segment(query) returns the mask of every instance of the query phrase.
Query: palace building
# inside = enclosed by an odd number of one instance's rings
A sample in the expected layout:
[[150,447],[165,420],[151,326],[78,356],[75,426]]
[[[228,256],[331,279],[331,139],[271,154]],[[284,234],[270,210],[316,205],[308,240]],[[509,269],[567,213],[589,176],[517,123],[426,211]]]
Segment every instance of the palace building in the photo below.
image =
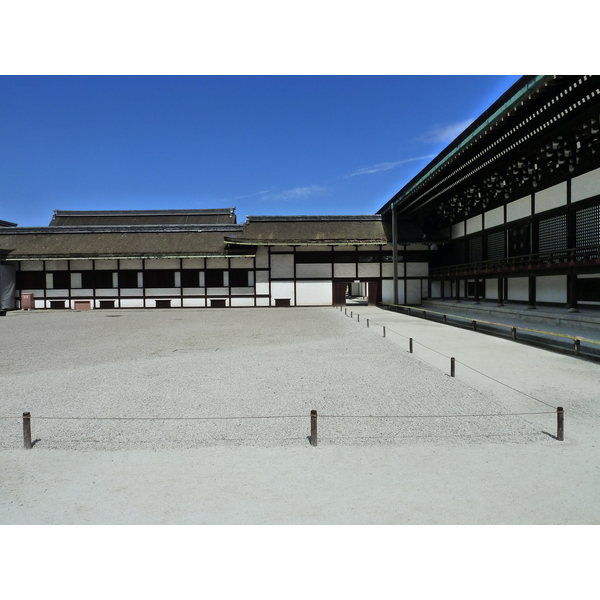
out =
[[119,211],[55,211],[48,227],[22,227],[0,220],[0,309],[33,308],[116,309],[120,308],[325,306],[345,303],[347,294],[366,296],[370,303],[419,305],[424,298],[444,298],[521,302],[532,307],[544,303],[576,310],[578,306],[600,304],[600,76],[524,76],[380,209],[376,215],[340,216],[251,216],[238,225],[234,209]]

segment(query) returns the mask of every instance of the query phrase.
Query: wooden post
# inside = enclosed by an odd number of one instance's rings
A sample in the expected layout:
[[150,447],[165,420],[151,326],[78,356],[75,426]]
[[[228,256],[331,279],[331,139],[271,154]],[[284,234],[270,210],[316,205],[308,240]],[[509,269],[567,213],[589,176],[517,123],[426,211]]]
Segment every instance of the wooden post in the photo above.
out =
[[366,327],[369,328],[369,319],[367,319],[366,322]]
[[350,314],[350,318],[354,317],[353,316],[353,311],[351,311]]
[[386,330],[385,326],[382,326],[382,337],[386,338]]
[[31,428],[31,417],[30,412],[23,412],[23,425],[24,449],[32,449]]
[[453,357],[451,357],[450,362],[450,375],[451,377],[455,377],[455,358]]
[[517,328],[515,327],[511,327],[511,333],[513,341],[516,341],[517,337]]
[[443,323],[446,324],[447,322],[447,316],[445,313],[443,316]]
[[413,338],[409,338],[409,353],[413,353]]
[[476,320],[472,320],[472,327],[473,331],[476,331]]
[[427,319],[427,312],[425,311],[423,311],[423,318],[426,319]]
[[580,341],[579,339],[575,339],[574,342],[574,347],[575,355],[578,356],[579,356],[580,352]]
[[557,441],[564,441],[564,412],[563,407],[557,407]]
[[317,410],[311,410],[311,427],[310,442],[311,446],[317,446]]
[[360,322],[360,316],[357,312],[357,322]]

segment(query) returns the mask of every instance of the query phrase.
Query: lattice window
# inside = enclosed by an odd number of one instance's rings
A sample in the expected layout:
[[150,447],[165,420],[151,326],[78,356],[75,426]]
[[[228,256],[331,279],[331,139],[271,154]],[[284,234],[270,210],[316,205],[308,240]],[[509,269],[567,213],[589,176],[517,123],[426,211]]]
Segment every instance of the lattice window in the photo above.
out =
[[600,205],[594,206],[576,211],[576,247],[582,247],[600,245]]
[[567,249],[568,240],[567,237],[567,224],[566,215],[562,214],[539,222],[539,253],[557,251]]
[[505,231],[500,231],[488,235],[488,260],[499,260],[505,257]]
[[478,237],[469,240],[468,245],[469,263],[477,262],[481,262],[483,260],[482,243],[482,237]]

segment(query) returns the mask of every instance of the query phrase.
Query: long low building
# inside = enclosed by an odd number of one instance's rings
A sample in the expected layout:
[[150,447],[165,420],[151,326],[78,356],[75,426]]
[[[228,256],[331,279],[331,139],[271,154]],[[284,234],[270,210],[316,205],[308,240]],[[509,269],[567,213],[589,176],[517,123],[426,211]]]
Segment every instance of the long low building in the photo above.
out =
[[365,296],[371,303],[418,304],[425,298],[438,298],[520,302],[529,306],[549,304],[575,310],[581,305],[600,305],[600,76],[524,76],[383,206],[375,215],[343,216],[252,216],[238,225],[234,209],[143,211],[55,211],[48,227],[22,227],[0,220],[0,285],[3,311],[14,308],[74,308],[300,306],[343,304],[349,294]]
[[[296,217],[248,217],[244,224],[236,224],[234,209],[216,210],[166,211],[56,211],[48,227],[5,227],[0,230],[0,246],[4,252],[4,265],[14,271],[15,307],[22,307],[21,302],[33,302],[33,308],[129,308],[280,306],[303,306],[344,304],[347,294],[365,295],[370,302],[391,301],[393,294],[393,252],[388,224],[379,215]],[[405,243],[396,257],[402,264],[402,296],[417,304],[427,281],[430,247],[419,243]]]

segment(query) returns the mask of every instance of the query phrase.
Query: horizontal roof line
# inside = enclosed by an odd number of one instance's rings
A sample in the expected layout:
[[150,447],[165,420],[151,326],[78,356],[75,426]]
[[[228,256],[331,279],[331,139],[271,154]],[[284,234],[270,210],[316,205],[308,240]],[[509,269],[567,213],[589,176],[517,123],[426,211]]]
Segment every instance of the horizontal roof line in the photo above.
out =
[[277,216],[246,216],[247,222],[295,222],[304,221],[302,222],[313,221],[321,222],[326,221],[381,221],[382,219],[381,215],[377,214],[373,215],[327,215],[323,216],[315,215]]
[[54,209],[54,216],[133,216],[162,215],[199,215],[230,214],[235,211],[235,208],[211,209],[176,209],[154,210],[127,210],[73,211],[69,211]]
[[112,233],[174,233],[195,232],[199,233],[206,232],[222,232],[243,231],[243,225],[239,224],[194,224],[186,225],[178,224],[170,225],[127,225],[91,226],[55,226],[33,227],[19,227],[0,229],[0,235],[4,234],[8,235],[29,234],[89,234]]

